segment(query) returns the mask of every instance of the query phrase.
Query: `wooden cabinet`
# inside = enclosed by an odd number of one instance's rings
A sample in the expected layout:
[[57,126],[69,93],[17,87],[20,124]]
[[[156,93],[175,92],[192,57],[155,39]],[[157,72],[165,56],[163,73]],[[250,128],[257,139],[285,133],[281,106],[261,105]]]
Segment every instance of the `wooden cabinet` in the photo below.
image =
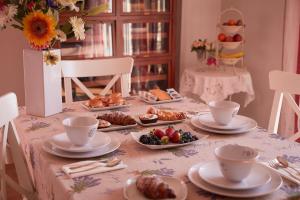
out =
[[[88,17],[84,17],[87,26],[86,37],[85,41],[78,41],[71,39],[61,44],[62,54],[62,59],[83,59],[106,58],[129,56],[133,57],[135,62],[132,74],[132,93],[135,94],[140,90],[147,90],[155,87],[159,87],[163,89],[170,87],[174,87],[176,48],[176,32],[175,30],[177,21],[176,8],[178,5],[178,0],[86,0],[82,6],[86,8],[90,8],[101,3],[108,3],[109,7],[108,11],[98,16]],[[87,78],[84,82],[91,87],[100,88],[106,82],[105,78]],[[63,21],[66,15],[73,15],[76,13],[64,13],[61,17]]]

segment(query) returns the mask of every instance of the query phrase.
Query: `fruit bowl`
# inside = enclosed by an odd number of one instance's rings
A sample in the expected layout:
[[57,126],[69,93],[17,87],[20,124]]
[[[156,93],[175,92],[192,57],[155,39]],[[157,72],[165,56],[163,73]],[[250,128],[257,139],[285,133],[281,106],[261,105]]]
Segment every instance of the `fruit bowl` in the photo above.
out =
[[238,48],[242,42],[243,41],[240,41],[236,42],[220,42],[224,48],[228,49],[232,49],[230,50]]
[[221,58],[221,61],[226,65],[233,65],[238,64],[236,63],[242,59],[240,58]]
[[231,34],[237,33],[243,26],[236,26],[238,25],[232,26],[227,25],[223,25],[221,26],[224,31],[225,32]]

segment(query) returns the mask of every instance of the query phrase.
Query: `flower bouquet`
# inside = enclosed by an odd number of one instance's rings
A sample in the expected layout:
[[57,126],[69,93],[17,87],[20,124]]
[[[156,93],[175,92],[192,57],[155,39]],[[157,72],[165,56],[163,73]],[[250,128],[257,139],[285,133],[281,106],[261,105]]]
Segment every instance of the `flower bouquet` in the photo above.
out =
[[[78,40],[85,40],[85,23],[82,17],[96,15],[107,10],[108,6],[106,3],[87,10],[82,9],[84,4],[84,0],[0,0],[0,31],[9,26],[13,27],[22,31],[25,38],[32,49],[27,49],[23,50],[24,79],[25,91],[25,103],[27,114],[46,117],[58,113],[62,111],[62,100],[61,67],[59,63],[61,55],[59,49],[54,49],[56,42],[63,42],[70,38],[75,38]],[[65,21],[59,23],[59,14],[65,11],[80,11],[80,15],[72,15]],[[81,8],[79,7],[81,3]]]
[[216,65],[215,53],[216,49],[215,50],[214,43],[212,42],[207,42],[207,40],[206,39],[202,40],[203,39],[197,39],[199,40],[195,40],[192,44],[191,51],[193,52],[194,50],[197,54],[198,59],[201,61],[201,62],[206,60],[208,62],[205,64],[209,65],[213,65],[212,64]]

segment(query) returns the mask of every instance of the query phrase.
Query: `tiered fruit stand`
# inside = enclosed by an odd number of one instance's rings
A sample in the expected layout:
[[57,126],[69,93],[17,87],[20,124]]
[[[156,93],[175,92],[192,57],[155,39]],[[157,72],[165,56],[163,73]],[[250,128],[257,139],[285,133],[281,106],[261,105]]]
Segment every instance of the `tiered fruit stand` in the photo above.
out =
[[217,30],[218,38],[216,44],[216,57],[218,65],[227,66],[231,66],[236,67],[234,66],[244,67],[244,56],[245,30],[244,17],[241,11],[234,8],[230,8],[223,11],[220,15],[219,19],[219,23],[217,26]]

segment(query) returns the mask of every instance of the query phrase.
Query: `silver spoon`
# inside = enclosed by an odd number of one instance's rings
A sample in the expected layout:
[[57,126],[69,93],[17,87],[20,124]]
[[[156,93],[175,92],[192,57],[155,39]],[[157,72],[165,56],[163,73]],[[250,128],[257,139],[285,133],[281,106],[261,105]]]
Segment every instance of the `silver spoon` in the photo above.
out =
[[285,168],[290,168],[294,170],[298,175],[300,175],[300,171],[299,170],[295,168],[290,165],[289,164],[288,160],[281,156],[277,156],[276,158],[279,163]]

